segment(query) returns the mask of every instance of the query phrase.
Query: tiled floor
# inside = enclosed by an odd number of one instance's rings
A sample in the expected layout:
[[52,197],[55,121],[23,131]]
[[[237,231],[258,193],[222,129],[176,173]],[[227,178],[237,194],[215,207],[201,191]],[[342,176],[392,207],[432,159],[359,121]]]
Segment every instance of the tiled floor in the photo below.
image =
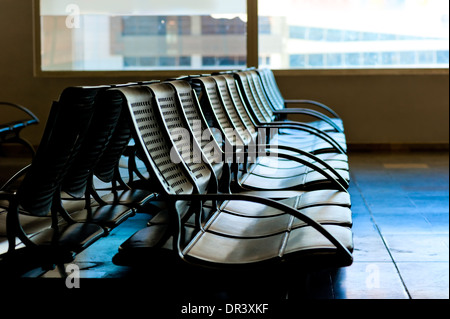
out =
[[[449,185],[448,154],[402,153],[404,154],[352,154],[351,159],[351,166],[353,181],[351,192],[353,200],[353,211],[355,218],[355,244],[357,248],[354,265],[343,271],[346,275],[342,292],[346,298],[380,298],[449,299]],[[369,278],[379,278],[379,285]]]
[[[449,299],[449,158],[447,153],[355,153],[350,155],[350,162],[352,181],[350,189],[353,203],[355,253],[353,266],[343,269],[305,274],[266,274],[265,281],[253,282],[250,277],[242,281],[224,283],[220,278],[209,277],[209,274],[178,274],[169,278],[152,266],[140,270],[112,265],[111,259],[117,251],[117,247],[138,229],[144,227],[149,216],[141,213],[113,231],[110,236],[99,241],[77,257],[76,261],[81,269],[81,285],[92,282],[85,278],[110,278],[104,281],[93,280],[94,285],[115,283],[115,279],[137,283],[157,293],[192,293],[188,285],[196,281],[201,288],[198,296],[225,298],[236,296],[268,296],[291,300],[318,299]],[[60,269],[44,273],[40,271],[28,273],[27,277],[56,278],[61,277]],[[279,283],[275,289],[268,283]],[[163,289],[164,282],[172,282]],[[228,284],[226,288],[221,288],[222,284]]]

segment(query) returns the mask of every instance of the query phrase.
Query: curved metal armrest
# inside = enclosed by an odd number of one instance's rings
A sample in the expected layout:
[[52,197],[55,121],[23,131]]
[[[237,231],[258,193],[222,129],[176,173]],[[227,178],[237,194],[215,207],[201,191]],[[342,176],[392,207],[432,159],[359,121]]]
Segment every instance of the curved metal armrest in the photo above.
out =
[[341,119],[337,112],[336,113],[333,109],[326,105],[317,101],[300,99],[301,100],[285,100],[285,105],[292,104],[308,104],[316,106],[323,109],[327,111],[331,114],[336,118]]
[[1,102],[0,100],[0,105],[4,105],[13,107],[18,109],[22,111],[28,115],[34,120],[36,124],[39,123],[39,120],[37,116],[28,109],[20,105],[8,102]]
[[337,239],[333,236],[320,224],[311,218],[299,211],[280,202],[265,198],[255,196],[235,194],[195,194],[191,195],[168,195],[174,201],[205,201],[209,200],[222,201],[244,201],[260,203],[279,210],[286,212],[286,213],[299,219],[319,232],[326,238],[342,253],[348,258],[349,262],[353,262],[353,258],[351,252]]
[[[330,165],[326,162],[313,154],[296,148],[282,145],[278,145],[277,148],[289,151],[296,152],[315,161],[323,166],[334,174],[341,185],[344,187],[346,192],[348,187],[349,187],[349,183]],[[275,153],[282,158],[290,159],[293,158],[297,158],[297,157],[287,154],[280,153],[276,152],[271,153]],[[324,170],[317,166],[312,163],[309,164],[314,165],[314,167],[310,167],[320,172]],[[270,152],[273,145],[258,145],[264,147]],[[325,177],[329,178],[328,176]]]
[[[318,162],[328,168],[332,173],[336,175],[337,179],[331,175],[326,171],[320,167],[310,162],[298,157],[287,154],[282,153],[274,152],[269,149],[265,149],[265,154],[258,153],[258,157],[269,157],[270,153],[273,158],[275,156],[281,158],[287,159],[301,164],[306,166],[316,171],[322,175],[328,180],[334,184],[338,189],[342,191],[347,192],[348,183],[344,180],[340,174],[335,171],[330,165],[319,159],[318,158]],[[305,152],[305,156],[311,157]]]
[[22,176],[26,174],[30,168],[31,166],[31,164],[28,165],[20,170],[12,177],[2,186],[1,185],[0,191],[3,190],[7,189],[9,186]]
[[314,127],[307,124],[301,123],[285,123],[285,125],[279,125],[279,123],[269,123],[262,126],[257,127],[262,128],[268,129],[272,128],[281,129],[294,129],[304,131],[319,137],[320,138],[331,145],[338,152],[343,154],[347,154],[347,151],[332,137],[328,134]]
[[[319,119],[325,122],[335,129],[335,131],[339,133],[344,133],[344,131],[334,122],[330,118],[323,114],[317,111],[305,109],[286,109],[284,110],[278,111],[274,111],[272,112],[276,115],[287,114],[301,114],[311,116],[315,118]],[[292,121],[287,122],[288,123],[296,123],[298,122]],[[273,122],[276,123],[281,124],[286,122]]]

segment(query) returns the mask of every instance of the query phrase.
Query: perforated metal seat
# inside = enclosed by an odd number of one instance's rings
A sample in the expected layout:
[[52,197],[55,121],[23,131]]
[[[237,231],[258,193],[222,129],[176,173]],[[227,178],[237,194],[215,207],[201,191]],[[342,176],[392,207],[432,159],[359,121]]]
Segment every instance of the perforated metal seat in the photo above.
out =
[[[135,130],[134,135],[140,154],[154,180],[158,182],[160,200],[165,202],[168,208],[167,215],[167,223],[154,224],[139,231],[123,244],[114,259],[117,264],[139,264],[144,260],[155,262],[162,258],[176,257],[199,266],[216,267],[246,267],[281,261],[317,262],[316,257],[320,257],[320,264],[328,266],[332,264],[349,265],[352,261],[351,251],[353,247],[350,228],[336,225],[324,227],[298,210],[294,209],[298,199],[292,199],[281,202],[277,202],[263,198],[232,194],[216,194],[212,192],[217,189],[214,170],[208,162],[200,163],[185,162],[190,156],[180,154],[176,148],[185,147],[184,142],[170,136],[170,130],[175,137],[183,126],[176,113],[177,104],[172,83],[120,89],[127,101]],[[265,211],[269,207],[279,213],[271,216],[249,216],[239,215],[217,209],[218,205],[228,202],[237,202],[258,205]],[[187,100],[193,99],[192,93],[177,91],[178,97]],[[209,200],[213,209],[202,210],[202,205]],[[195,147],[186,147],[190,151],[195,151]],[[327,210],[334,206],[328,205]],[[245,206],[240,211],[245,212]],[[210,214],[204,215],[205,210]]]
[[[318,135],[308,136],[305,131],[299,131],[307,128],[311,131],[317,130],[323,135],[327,134],[327,137],[333,139],[335,145],[337,144],[339,151],[345,154],[347,145],[346,142],[345,134],[337,124],[336,126],[332,120],[316,111],[308,110],[304,110],[307,114],[327,120],[327,124],[332,126],[335,132],[326,132],[309,125],[308,123],[302,123],[291,121],[285,122],[276,121],[276,117],[269,100],[262,87],[262,84],[255,71],[247,71],[243,72],[236,72],[234,76],[238,84],[239,90],[241,91],[242,99],[247,106],[249,113],[257,125],[262,126],[267,126],[279,129],[278,139],[293,146],[300,137],[304,142],[297,146],[314,153],[323,153],[336,152],[336,148],[329,145],[321,140],[317,140]],[[305,138],[307,143],[313,143],[309,145],[305,144]]]
[[[276,121],[281,117],[291,114],[303,114],[318,119],[318,122],[312,122],[313,123],[321,123],[318,129],[327,132],[337,141],[345,145],[346,139],[343,127],[343,122],[339,120],[339,124],[336,124],[334,120],[326,115],[316,110],[304,108],[302,109],[280,109],[280,106],[274,105],[275,101],[269,97],[269,93],[265,88],[262,78],[256,70],[248,70],[245,74],[249,82],[251,90],[258,104],[266,113],[270,118]],[[289,121],[285,118],[283,122],[292,123],[298,123],[295,121]],[[304,122],[309,126],[311,122]],[[317,127],[317,125],[312,125],[313,127]],[[296,131],[294,134],[298,134]]]
[[[269,99],[275,115],[278,115],[278,118],[285,119],[290,114],[302,113],[302,112],[310,110],[318,110],[330,114],[329,119],[343,131],[344,131],[344,124],[342,119],[337,112],[328,106],[317,101],[303,99],[291,100],[285,100],[282,95],[274,75],[270,69],[265,68],[255,70],[259,75],[268,99]],[[308,124],[324,131],[332,132],[336,130],[325,122],[320,120],[313,122],[309,122]],[[290,105],[296,105],[306,107],[301,109],[291,108],[286,108]]]
[[[236,172],[236,177],[235,181],[240,188],[251,190],[282,190],[295,189],[299,190],[315,188],[334,188],[343,189],[348,186],[348,170],[335,170],[327,163],[316,157],[297,149],[297,157],[291,157],[290,167],[286,167],[286,161],[280,160],[286,158],[284,153],[273,152],[272,156],[261,167],[260,162],[261,158],[265,158],[265,146],[261,152],[258,145],[258,152],[253,155],[245,150],[252,148],[250,143],[255,143],[250,131],[241,131],[231,123],[220,97],[215,80],[211,77],[196,77],[191,80],[202,89],[201,96],[202,110],[189,84],[183,81],[171,82],[179,94],[191,95],[191,99],[179,100],[185,112],[190,129],[200,128],[202,132],[211,132],[215,127],[222,134],[218,136],[226,141],[221,146],[211,133],[206,134],[212,138],[206,140],[208,147],[212,145],[219,157],[234,158],[236,152],[242,153],[241,160],[243,171]],[[252,162],[244,157],[252,155]],[[326,165],[324,171],[320,165]],[[207,112],[203,114],[202,109]],[[335,178],[339,179],[338,183]]]
[[[215,76],[211,78],[217,83],[217,87],[213,89],[210,83],[208,91],[213,94],[217,94],[221,97],[214,109],[228,119],[238,132],[244,131],[247,138],[251,136],[255,141],[261,132],[251,119],[246,109],[247,109],[239,94],[234,93],[234,98],[231,94],[232,91],[237,92],[238,90],[234,81],[229,78],[224,78],[227,76]],[[317,135],[312,135],[308,132],[305,137],[305,145],[298,141],[302,139],[301,132],[296,130],[295,138],[287,139],[283,139],[284,135],[276,134],[272,137],[268,144],[274,145],[278,148],[280,152],[293,155],[297,155],[299,149],[306,151],[311,152],[310,146],[314,144],[313,148],[320,149],[325,149],[338,144],[335,139],[331,138],[328,134],[316,131]],[[321,157],[315,154],[318,157],[326,161],[336,169],[344,169],[348,170],[348,164],[346,161],[346,156],[342,157],[337,161],[325,156]],[[345,155],[337,148],[335,154],[340,155]],[[244,124],[244,117],[247,125]],[[214,92],[217,89],[218,93]]]
[[[328,161],[332,160],[341,162],[348,167],[348,158],[344,151],[339,149],[339,145],[336,145],[336,141],[325,132],[319,130],[299,123],[297,125],[295,132],[297,136],[295,137],[276,134],[267,144],[273,144],[284,146],[291,146],[295,145],[295,148],[300,148],[315,155],[321,159]],[[255,138],[261,133],[266,134],[264,123],[258,124],[257,120],[252,116],[240,90],[233,75],[231,74],[225,74],[213,77],[217,83],[228,112],[231,115],[234,109],[242,121],[246,130]],[[308,133],[302,137],[302,132]],[[313,146],[318,145],[318,150]],[[322,152],[317,152],[323,147]],[[265,121],[261,113],[262,121]],[[251,95],[248,99],[252,99]],[[338,163],[332,164],[337,165]]]
[[[189,116],[185,117],[184,110],[187,110],[192,117],[193,113],[191,108],[195,108],[195,97],[193,92],[188,83],[181,81],[169,82],[170,86],[166,84],[162,85],[152,85],[151,89],[164,97],[159,99],[157,104],[161,110],[162,116],[165,121],[167,129],[174,143],[176,150],[180,153],[202,191],[208,188],[210,192],[217,192],[216,188],[219,181],[211,184],[210,180],[213,173],[222,177],[222,171],[212,168],[210,160],[214,161],[215,158],[202,153],[200,145],[200,141],[196,140],[194,133],[191,131],[188,122]],[[312,192],[299,192],[292,198],[286,200],[286,203],[297,209],[318,205],[339,205],[347,207],[351,206],[349,194],[345,191],[323,190]],[[249,203],[241,204],[251,217],[264,216],[264,210],[268,207],[263,207]],[[341,222],[339,214],[336,215],[335,222],[347,225],[351,225],[351,214],[349,209]],[[230,209],[227,205],[233,206],[233,202],[229,202],[219,207],[226,211]],[[176,98],[177,94],[186,98],[184,100]],[[202,114],[198,113],[196,117],[199,122]],[[240,210],[235,208],[233,213],[238,214]],[[176,88],[176,91],[169,86]],[[198,126],[203,126],[198,122]]]

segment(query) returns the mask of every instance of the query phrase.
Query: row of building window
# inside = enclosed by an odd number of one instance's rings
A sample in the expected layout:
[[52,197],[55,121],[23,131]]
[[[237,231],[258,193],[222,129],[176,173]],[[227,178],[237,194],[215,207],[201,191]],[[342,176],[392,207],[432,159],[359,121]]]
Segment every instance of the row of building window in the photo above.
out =
[[[174,57],[169,56],[149,57],[132,57],[128,56],[123,59],[124,67],[128,68],[137,67],[145,68],[148,67],[192,67],[192,57],[188,56]],[[238,67],[245,66],[247,62],[245,56],[218,56],[214,57],[210,56],[206,56],[201,58],[201,62],[203,67],[237,66]]]
[[449,64],[449,58],[448,51],[410,51],[406,52],[377,52],[355,53],[312,54],[296,54],[290,55],[290,67],[318,67],[339,67],[346,66],[350,67],[375,66],[415,65],[416,64],[426,65]]
[[[192,18],[189,16],[125,16],[121,18],[122,22],[122,36],[141,36],[166,35],[169,33],[175,33],[179,35],[188,35],[192,33]],[[381,41],[416,40],[423,40],[428,38],[421,37],[386,33],[364,32],[349,30],[331,29],[301,26],[289,26],[289,38],[316,41],[328,41],[332,42],[353,41]],[[201,34],[206,35],[218,34],[227,35],[239,34],[241,35],[246,34],[246,23],[239,18],[229,19],[217,19],[210,16],[201,16]],[[259,17],[259,34],[271,34],[272,29],[271,24],[271,19],[268,17]]]
[[396,34],[368,32],[364,32],[349,30],[330,29],[313,27],[295,26],[289,26],[289,33],[291,39],[299,39],[315,41],[344,42],[342,41],[391,41],[414,40],[419,40],[430,39],[428,38]]
[[[125,16],[121,18],[122,24],[122,36],[143,36],[166,35],[170,33],[174,33],[180,35],[188,35],[192,33],[192,20],[190,16]],[[246,23],[239,18],[229,19],[216,19],[210,16],[201,16],[201,32],[203,35],[218,34],[224,34],[228,35],[239,34],[241,35],[246,34]]]
[[154,57],[132,57],[128,56],[123,58],[123,63],[124,67],[128,68],[133,67],[175,67],[173,66],[190,67],[191,65],[191,57],[187,56],[175,57],[166,56]]
[[[350,67],[373,66],[380,66],[410,65],[419,64],[425,65],[448,64],[449,58],[448,51],[409,51],[407,52],[383,52],[349,53],[317,54],[293,54],[289,56],[289,63],[291,67],[339,67],[346,66]],[[192,67],[192,57],[188,56],[174,57],[167,56],[153,57],[129,57],[124,57],[124,67],[128,68],[135,67]],[[202,67],[219,67],[223,66],[232,67],[234,66],[239,67],[246,65],[246,56],[206,56],[201,58]],[[271,60],[270,57],[260,58],[260,65],[270,65]]]

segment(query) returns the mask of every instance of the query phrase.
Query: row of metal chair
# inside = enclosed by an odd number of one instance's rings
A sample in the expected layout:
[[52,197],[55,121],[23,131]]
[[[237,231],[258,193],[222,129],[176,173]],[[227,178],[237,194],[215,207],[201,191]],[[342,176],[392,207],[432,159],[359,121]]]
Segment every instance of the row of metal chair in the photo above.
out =
[[[351,200],[348,191],[350,177],[343,122],[333,110],[318,102],[302,100],[294,102],[320,108],[287,108],[271,71],[250,69],[209,75],[185,76],[161,82],[157,81],[88,87],[67,88],[53,105],[43,138],[32,164],[12,178],[0,191],[0,218],[6,248],[1,260],[5,265],[44,264],[50,265],[73,260],[74,256],[137,212],[150,213],[148,226],[139,230],[121,245],[113,261],[118,265],[138,265],[170,261],[210,268],[237,269],[289,264],[317,267],[347,266],[351,264],[353,250]],[[287,114],[303,114],[315,119],[310,122],[287,121]]]
[[136,209],[155,196],[152,192],[144,188],[137,190],[130,187],[122,180],[118,165],[131,139],[131,133],[127,119],[127,112],[123,108],[121,99],[116,99],[108,89],[114,86],[99,86],[97,87],[70,87],[63,91],[58,101],[53,103],[39,147],[31,164],[20,171],[7,182],[0,190],[0,233],[1,275],[9,275],[13,272],[19,274],[31,269],[42,266],[47,267],[72,261],[76,253],[82,251],[135,213]]

